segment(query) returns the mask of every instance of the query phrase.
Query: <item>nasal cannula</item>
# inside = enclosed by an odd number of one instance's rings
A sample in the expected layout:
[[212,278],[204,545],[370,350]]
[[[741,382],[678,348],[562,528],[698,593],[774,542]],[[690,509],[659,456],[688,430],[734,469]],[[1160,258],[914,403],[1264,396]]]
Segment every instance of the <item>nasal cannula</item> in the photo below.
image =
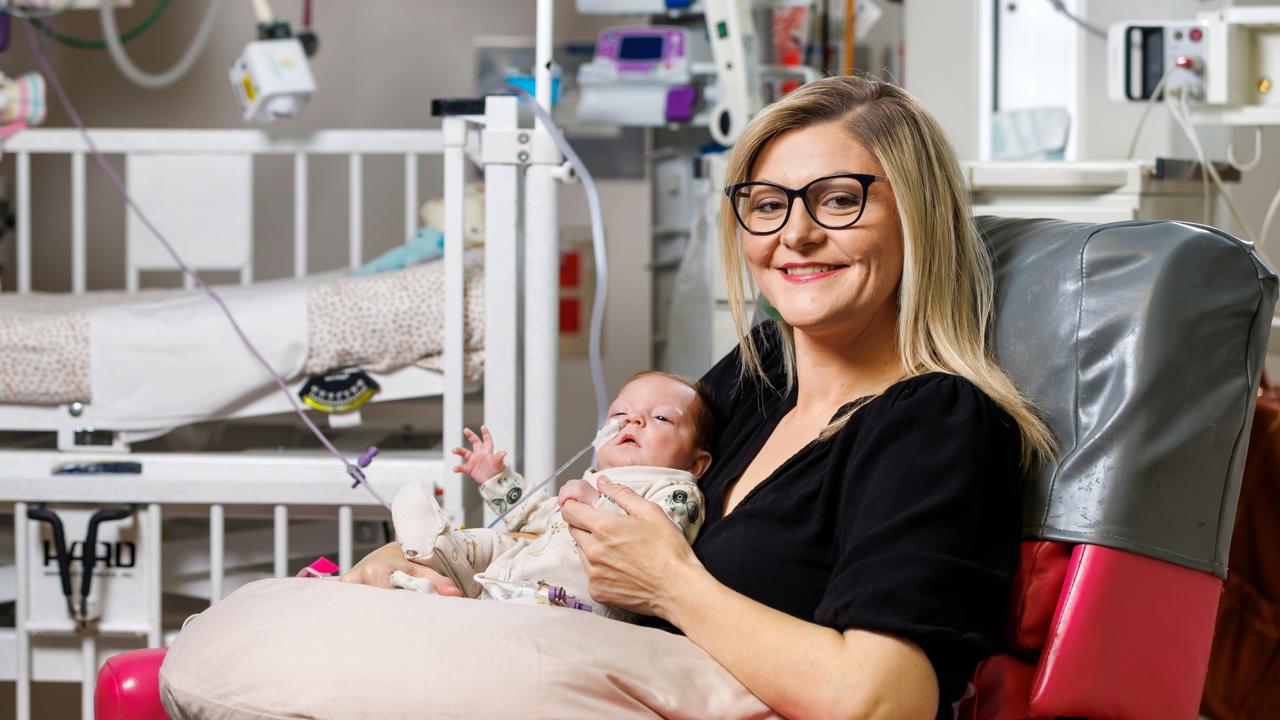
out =
[[598,451],[606,443],[616,437],[626,420],[616,419],[605,424],[596,435],[592,442],[585,446],[558,468],[555,472],[525,494],[505,511],[492,521],[487,527],[491,529],[537,492],[561,475],[565,470],[590,450]]

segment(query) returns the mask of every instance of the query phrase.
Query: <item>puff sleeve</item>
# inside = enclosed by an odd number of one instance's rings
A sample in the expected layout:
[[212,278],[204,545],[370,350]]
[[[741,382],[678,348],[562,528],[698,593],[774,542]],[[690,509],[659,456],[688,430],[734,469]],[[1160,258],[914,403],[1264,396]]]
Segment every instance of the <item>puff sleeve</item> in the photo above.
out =
[[1003,410],[967,380],[949,375],[933,375],[923,382],[906,383],[889,392],[847,442],[853,446],[832,454],[849,459],[847,464],[830,470],[844,476],[831,485],[835,529],[831,578],[814,615],[816,622],[838,629],[857,628],[888,633],[911,641],[922,647],[937,673],[943,698],[959,698],[977,660],[990,651],[1002,624],[1020,539],[1018,468],[1020,433],[1015,423]]

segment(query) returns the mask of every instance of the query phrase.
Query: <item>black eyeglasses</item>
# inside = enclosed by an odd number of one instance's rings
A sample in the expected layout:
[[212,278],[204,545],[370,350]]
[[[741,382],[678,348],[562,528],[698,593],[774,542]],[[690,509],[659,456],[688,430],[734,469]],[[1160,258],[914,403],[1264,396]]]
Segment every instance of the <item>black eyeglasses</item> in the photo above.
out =
[[773,183],[760,181],[739,183],[725,188],[739,223],[747,232],[758,235],[768,235],[779,231],[787,224],[795,198],[800,197],[810,217],[819,225],[828,229],[846,229],[857,223],[864,211],[868,189],[875,180],[887,181],[887,177],[867,174],[849,173],[818,178],[798,189],[792,189]]

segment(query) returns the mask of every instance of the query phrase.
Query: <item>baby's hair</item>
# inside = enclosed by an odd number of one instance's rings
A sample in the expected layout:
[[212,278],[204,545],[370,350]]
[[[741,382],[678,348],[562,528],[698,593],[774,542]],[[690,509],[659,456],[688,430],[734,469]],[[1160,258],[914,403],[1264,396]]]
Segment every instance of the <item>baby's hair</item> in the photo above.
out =
[[714,401],[711,389],[700,380],[688,378],[674,373],[656,370],[648,370],[635,373],[626,380],[624,386],[639,378],[647,376],[659,376],[682,384],[694,390],[697,397],[691,408],[689,416],[695,431],[695,445],[696,449],[710,450],[715,431]]

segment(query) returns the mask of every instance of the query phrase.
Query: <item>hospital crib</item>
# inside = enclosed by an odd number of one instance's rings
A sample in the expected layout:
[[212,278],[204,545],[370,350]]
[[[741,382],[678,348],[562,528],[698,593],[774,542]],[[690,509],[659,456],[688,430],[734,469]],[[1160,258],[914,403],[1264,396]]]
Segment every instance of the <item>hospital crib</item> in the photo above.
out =
[[[93,404],[67,403],[53,406],[0,404],[0,430],[58,433],[58,450],[0,448],[0,502],[12,510],[12,545],[0,540],[0,553],[12,552],[12,564],[0,568],[0,602],[13,601],[13,627],[0,627],[0,680],[15,680],[18,719],[31,717],[31,681],[81,681],[84,718],[92,717],[92,680],[105,657],[129,648],[161,646],[177,627],[162,618],[162,607],[201,606],[258,577],[290,575],[321,551],[333,552],[340,568],[349,568],[358,552],[384,541],[379,521],[390,517],[363,488],[355,488],[336,459],[316,451],[137,452],[117,433],[98,445],[91,438],[116,429],[95,418]],[[411,236],[418,226],[420,157],[443,157],[445,211],[443,355],[441,373],[412,366],[373,375],[383,388],[374,401],[435,397],[443,409],[437,418],[414,418],[442,430],[443,443],[459,443],[467,394],[483,388],[484,415],[497,436],[511,439],[514,460],[536,475],[553,470],[555,391],[558,250],[555,194],[548,152],[532,153],[543,165],[529,163],[528,133],[519,132],[516,97],[442,105],[442,130],[331,130],[297,138],[256,131],[98,130],[91,135],[103,154],[124,157],[131,195],[143,210],[179,224],[169,237],[198,270],[232,270],[243,285],[254,281],[252,223],[254,158],[274,156],[293,160],[293,274],[301,279],[308,271],[308,167],[321,155],[347,160],[348,260],[352,269],[364,262],[365,156],[388,155],[403,159],[404,233]],[[75,130],[28,130],[5,143],[16,164],[16,291],[32,291],[32,156],[51,155],[69,162],[70,272],[72,295],[86,293],[86,250],[90,233],[86,187],[89,147]],[[483,380],[464,377],[464,304],[463,199],[468,157],[483,170],[485,202]],[[481,511],[439,446],[381,453],[366,470],[370,486],[386,500],[409,481],[435,485],[447,512],[457,520],[477,521]],[[79,601],[80,579],[72,569],[73,590],[64,602],[49,525],[28,518],[37,509],[53,509],[62,518],[75,567],[82,552],[100,555],[87,607],[94,621],[78,627],[68,606]],[[126,289],[136,291],[142,271],[171,268],[146,233],[129,220]],[[258,389],[208,420],[235,420],[287,413],[290,405],[274,388]],[[196,212],[221,190],[231,194],[231,207],[218,207],[228,221],[203,234],[182,223],[184,209]],[[122,518],[101,522],[93,549],[77,545],[93,513],[104,508],[120,509]],[[77,475],[75,466],[99,471]]]

